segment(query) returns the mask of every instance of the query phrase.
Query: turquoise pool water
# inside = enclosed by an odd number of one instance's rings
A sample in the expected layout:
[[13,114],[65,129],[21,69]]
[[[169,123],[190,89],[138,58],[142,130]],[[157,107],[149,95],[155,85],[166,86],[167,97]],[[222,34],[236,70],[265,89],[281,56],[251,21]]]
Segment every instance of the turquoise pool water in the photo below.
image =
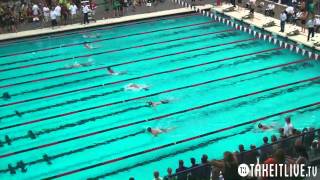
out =
[[[282,127],[284,117],[291,115],[295,128],[312,127],[319,128],[320,72],[319,62],[294,53],[240,31],[231,28],[221,23],[214,22],[209,18],[194,14],[188,14],[93,29],[87,32],[69,32],[62,34],[0,43],[0,93],[9,92],[12,97],[7,100],[0,100],[0,179],[39,179],[55,177],[62,179],[81,179],[98,178],[110,180],[128,179],[131,175],[137,179],[151,179],[153,170],[159,170],[163,176],[167,167],[176,168],[178,159],[183,159],[188,167],[190,157],[200,158],[201,154],[207,154],[211,158],[221,158],[222,152],[228,150],[234,151],[240,143],[247,147],[251,144],[261,145],[262,137],[277,133],[273,131],[262,132],[256,129],[257,121],[212,134],[199,137],[201,135],[263,117],[263,123]],[[158,128],[175,128],[171,131],[154,137],[144,132],[148,126]],[[124,87],[130,83],[149,85],[149,91],[125,91]],[[162,104],[154,108],[148,107],[147,102],[170,99],[169,104]],[[92,62],[90,66],[68,69],[64,68],[75,63],[83,63]],[[127,73],[119,76],[109,76],[106,70],[110,65],[114,71]],[[20,160],[26,164],[26,173],[16,166]],[[9,163],[16,172],[12,175],[8,168]],[[48,155],[51,165],[44,160],[43,155]],[[32,139],[28,133],[31,129],[36,138]],[[93,48],[89,49],[84,46],[84,41]],[[22,113],[22,117],[16,116],[15,111]],[[8,137],[11,141],[11,145],[7,145]],[[190,140],[174,144],[186,139]]]

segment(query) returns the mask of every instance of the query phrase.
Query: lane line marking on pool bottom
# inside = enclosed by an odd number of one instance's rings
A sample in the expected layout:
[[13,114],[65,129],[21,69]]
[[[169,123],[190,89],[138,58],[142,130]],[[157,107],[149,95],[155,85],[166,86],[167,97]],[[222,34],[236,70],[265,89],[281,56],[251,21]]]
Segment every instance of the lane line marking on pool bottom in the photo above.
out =
[[[0,64],[0,66],[12,65],[15,64],[20,63],[33,61],[47,58],[55,57],[60,55],[62,54],[55,54],[51,55],[38,57],[35,57],[27,59],[21,59],[17,61],[12,61],[5,63]],[[0,79],[1,82],[3,80],[1,79]]]
[[[189,50],[185,51],[177,52],[169,54],[142,59],[126,62],[121,63],[117,64],[110,65],[109,67],[114,67],[127,64],[134,63],[139,61],[143,61],[152,60],[168,56],[173,56],[178,54],[182,54],[190,52],[217,47],[219,46],[223,46],[227,45],[234,44],[241,42],[256,40],[256,38],[252,38],[252,39],[239,40],[237,41],[226,43],[203,47]],[[94,79],[107,76],[104,74],[101,75],[93,76],[86,78],[83,79],[70,81],[43,87],[42,88],[27,90],[29,91],[24,91],[13,94],[11,94],[11,97],[25,94],[30,93],[38,92],[44,90],[46,90],[67,85],[74,83],[78,83],[82,81]]]
[[[190,36],[188,37],[184,37],[176,39],[169,40],[161,42],[149,43],[149,44],[133,46],[132,48],[136,48],[145,47],[145,46],[159,44],[167,42],[171,42],[181,40],[197,37],[213,34],[221,32],[228,32],[228,30],[229,29],[224,29],[226,30],[217,31],[203,34],[199,36],[199,35]],[[44,72],[52,72],[60,70],[66,70],[63,68],[57,68],[59,69],[54,69],[50,71],[43,71]],[[56,55],[40,57],[39,59],[44,58],[52,57],[60,55],[61,54],[54,54]],[[35,58],[30,58],[32,59],[22,60],[20,62],[27,62],[31,60],[39,60]],[[33,73],[24,75],[25,76],[33,75],[42,74],[42,71],[41,72],[37,73]],[[16,76],[14,77],[13,77],[1,79],[0,80],[1,81],[12,79],[15,79],[16,77]],[[4,64],[0,64],[0,66],[2,65],[15,64],[19,62],[17,61],[16,62],[12,62]],[[118,50],[118,51],[123,50],[128,50],[123,48],[122,48]],[[229,30],[233,29],[234,32],[235,30],[235,29],[231,28]],[[17,76],[19,77],[21,77],[22,76]],[[113,51],[116,52],[118,52],[117,51]]]
[[[178,71],[195,67],[202,66],[209,64],[231,60],[237,58],[264,53],[266,52],[278,50],[284,48],[279,47],[278,48],[274,48],[260,51],[246,54],[236,56],[222,59],[204,63],[199,64],[176,69],[159,72],[141,76],[136,77],[118,81],[106,83],[98,85],[91,86],[73,90],[63,92],[34,98],[23,100],[5,104],[0,105],[0,107],[10,106],[13,105],[28,102],[36,100],[49,98],[67,94],[96,88],[101,87],[108,85],[112,85],[128,81],[140,79],[157,75],[162,74],[170,73]],[[242,41],[249,41],[257,39],[255,38],[251,38],[253,39],[241,40]],[[221,44],[218,46],[222,46]]]
[[[66,139],[46,144],[26,149],[13,152],[1,155],[0,154],[0,159],[27,152],[52,146],[66,142],[78,139],[80,139],[92,136],[110,131],[124,128],[139,124],[145,123],[147,122],[159,120],[176,115],[181,114],[188,112],[194,111],[200,109],[218,104],[220,104],[231,101],[243,98],[250,96],[255,95],[274,90],[294,85],[311,81],[314,81],[320,79],[320,75],[315,77],[311,78],[294,82],[281,85],[266,89],[234,97],[221,100],[194,107],[182,110],[167,114],[155,117],[126,124],[113,127],[93,132],[81,135]],[[7,126],[9,127],[5,127],[1,128],[1,130],[5,129],[12,128],[12,126]],[[13,125],[14,128],[18,125]]]
[[[106,104],[108,106],[129,102],[135,100],[143,99],[146,98],[158,95],[185,89],[199,86],[204,85],[215,82],[221,81],[238,77],[264,71],[287,66],[304,62],[313,61],[313,59],[302,59],[300,60],[294,61],[287,63],[276,65],[251,71],[233,75],[220,78],[207,81],[189,85],[176,88],[170,89],[163,91],[147,95],[129,99],[118,101]],[[41,110],[42,109],[47,109],[49,108],[64,105],[60,103],[61,104],[55,104],[50,106],[40,107]],[[38,109],[40,108],[36,108],[37,109],[32,109],[28,111],[22,111],[19,113],[23,114],[27,114],[27,112],[39,112],[35,110]],[[12,115],[8,115],[0,117],[0,120],[11,117],[16,116],[16,114],[10,114]],[[95,93],[94,97],[96,95]]]
[[[158,44],[163,44],[167,43],[172,42],[183,40],[191,39],[199,37],[211,35],[218,34],[226,32],[231,32],[236,30],[234,29],[226,29],[224,30],[218,31],[202,34],[190,36],[174,39],[158,42],[151,43],[129,47],[124,48],[115,50],[110,50],[113,52],[117,52],[130,49],[139,48],[150,46]],[[47,80],[60,77],[64,77],[78,74],[85,73],[91,71],[106,69],[107,67],[111,67],[115,65],[109,65],[107,66],[106,66],[90,69],[80,71],[76,72],[68,73],[54,76],[41,78],[39,79],[32,80],[16,83],[4,85],[0,86],[0,88],[10,87],[13,86],[29,83],[33,82],[37,82],[45,80]],[[118,64],[119,67],[119,64],[130,64],[138,62],[145,60],[153,60],[156,58],[144,58],[146,59],[137,60],[121,63]],[[6,79],[14,79],[17,77],[15,76],[15,77],[12,78],[12,77]],[[37,73],[32,73],[32,75],[37,75]],[[23,77],[27,77],[29,75],[23,75]],[[43,73],[40,70],[39,74]],[[156,59],[160,58],[159,57],[158,55]],[[5,79],[1,79],[1,81],[3,80],[7,80]]]
[[134,46],[132,47],[128,47],[114,50],[110,50],[98,52],[92,53],[81,55],[65,58],[54,60],[52,60],[44,62],[28,65],[15,67],[5,69],[1,69],[0,72],[4,72],[19,69],[24,69],[36,66],[38,66],[46,64],[50,64],[55,63],[62,62],[70,60],[72,60],[80,58],[86,58],[88,57],[100,55],[110,53],[118,52],[126,50],[133,48],[137,48],[140,46]]
[[180,144],[211,135],[221,132],[239,127],[250,124],[265,120],[270,118],[289,113],[302,109],[306,108],[320,104],[320,102],[315,102],[315,103],[288,110],[280,112],[270,115],[259,118],[254,120],[248,121],[231,126],[220,129],[210,132],[195,136],[178,141],[170,143],[160,146],[138,152],[117,158],[105,161],[91,165],[81,168],[69,171],[59,174],[45,178],[43,179],[54,179],[73,174],[90,169],[109,164],[113,163],[130,158],[140,155],[155,151],[172,146],[179,144]]
[[70,44],[45,48],[37,50],[27,51],[10,54],[5,55],[1,55],[0,58],[6,57],[10,57],[20,55],[31,53],[41,52],[45,51],[52,50],[60,48],[72,47],[73,46],[82,45],[85,43],[93,43],[111,40],[118,39],[127,38],[127,37],[143,35],[149,34],[157,32],[166,31],[176,29],[180,29],[188,27],[199,26],[201,25],[214,23],[216,22],[212,20],[204,22],[192,24],[174,27],[161,29],[143,32],[130,34],[112,37],[108,38],[100,39],[92,41],[77,43]]
[[[101,28],[93,27],[88,27],[91,29],[84,29],[80,30],[80,31],[75,29],[75,31],[67,33],[60,32],[54,33],[48,35],[44,35],[39,37],[27,37],[26,36],[27,40],[16,41],[12,42],[8,42],[4,41],[5,42],[0,42],[0,47],[7,46],[12,44],[23,43],[31,41],[31,42],[46,39],[57,38],[71,35],[76,34],[82,34],[88,32],[98,31],[103,30],[108,30],[120,27],[132,26],[133,25],[148,23],[167,20],[184,18],[190,16],[194,16],[197,14],[195,13],[189,13],[191,14],[186,14],[174,16],[172,16],[164,18],[160,18],[149,20],[140,20],[136,22],[127,23],[119,25],[113,25],[111,24],[103,25],[107,27],[103,27]],[[12,41],[10,40],[9,40],[7,41]]]

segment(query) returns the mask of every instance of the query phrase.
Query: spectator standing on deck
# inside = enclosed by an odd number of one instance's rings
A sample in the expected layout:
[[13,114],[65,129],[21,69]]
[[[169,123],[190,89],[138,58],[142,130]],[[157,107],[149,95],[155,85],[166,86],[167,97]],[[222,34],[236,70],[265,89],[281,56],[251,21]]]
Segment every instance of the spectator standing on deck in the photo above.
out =
[[199,175],[199,173],[198,175],[199,169],[197,167],[200,165],[196,164],[196,160],[195,158],[191,158],[190,160],[191,164],[191,167],[188,169],[190,169],[190,173],[188,177],[188,180],[197,180]]
[[48,6],[44,5],[43,10],[43,18],[44,16],[43,21],[45,23],[49,22],[50,16],[50,8],[49,10]]
[[285,11],[283,11],[280,15],[280,28],[281,26],[280,32],[284,32],[285,28],[285,23],[287,19],[287,16]]
[[77,14],[78,7],[77,7],[75,3],[72,3],[72,6],[71,4],[69,8],[71,17],[71,22],[74,23],[74,19],[76,18]]
[[86,3],[82,8],[83,16],[84,20],[83,18],[83,23],[85,24],[89,23],[89,19],[88,14],[90,10],[89,5]]
[[183,180],[187,179],[187,173],[185,171],[188,169],[184,166],[184,162],[183,160],[179,160],[179,166],[176,170],[176,173],[181,173],[177,176],[177,180]]
[[162,180],[162,178],[160,176],[158,171],[155,171],[154,174],[154,180]]
[[288,116],[285,120],[285,125],[283,129],[284,129],[283,135],[287,137],[293,134],[293,130],[294,128],[291,122],[291,118],[289,117]]
[[301,32],[305,33],[306,22],[307,16],[307,12],[304,10],[302,10],[301,21]]
[[57,27],[57,19],[56,12],[52,7],[50,13],[51,24],[52,30],[56,25]]
[[58,20],[60,24],[61,18],[61,6],[58,4],[55,8],[54,10],[56,15],[56,20],[58,23]]
[[175,180],[175,178],[176,180],[175,175],[172,175],[172,170],[170,167],[167,169],[167,173],[168,173],[166,177],[165,176],[164,180]]
[[64,4],[62,4],[61,9],[61,13],[62,17],[61,15],[63,22],[63,24],[66,25],[67,23],[68,16],[69,12],[67,6]]
[[40,9],[38,5],[37,4],[33,4],[32,8],[33,16],[33,22],[38,22],[40,20],[39,17],[40,13]]
[[310,18],[307,23],[308,31],[308,36],[307,40],[309,41],[310,39],[310,34],[312,38],[313,36],[314,38],[315,26],[315,20],[312,18]]
[[286,11],[287,15],[287,22],[292,23],[293,22],[293,18],[295,11],[294,13],[294,8],[292,6],[288,6],[285,11]]

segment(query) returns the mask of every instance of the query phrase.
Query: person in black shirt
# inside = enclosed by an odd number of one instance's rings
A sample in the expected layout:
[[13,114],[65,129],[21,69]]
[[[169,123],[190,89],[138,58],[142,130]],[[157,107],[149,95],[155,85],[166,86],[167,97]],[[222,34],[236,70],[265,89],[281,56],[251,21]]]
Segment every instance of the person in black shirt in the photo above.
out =
[[187,172],[184,172],[188,169],[184,166],[184,162],[183,160],[179,160],[179,166],[176,170],[176,173],[182,173],[177,175],[177,180],[187,180]]
[[190,170],[188,178],[188,180],[197,180],[199,176],[199,175],[198,171],[199,172],[197,167],[200,165],[196,164],[196,159],[194,158],[190,158],[191,163],[191,167],[189,168]]
[[260,150],[260,162],[264,162],[268,157],[272,155],[273,151],[272,147],[270,144],[269,146],[268,139],[269,138],[265,137],[263,139],[264,144],[263,144],[261,149]]
[[199,171],[199,175],[201,180],[210,180],[211,174],[211,165],[210,165],[208,160],[208,156],[204,154],[201,159],[201,165],[204,166],[200,168]]

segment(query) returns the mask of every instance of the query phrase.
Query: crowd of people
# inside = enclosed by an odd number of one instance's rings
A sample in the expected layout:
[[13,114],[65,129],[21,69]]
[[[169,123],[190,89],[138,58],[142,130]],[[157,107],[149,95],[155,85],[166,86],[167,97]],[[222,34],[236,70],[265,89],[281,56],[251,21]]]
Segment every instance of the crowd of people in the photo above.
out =
[[[300,32],[305,33],[306,29],[308,29],[308,35],[307,39],[309,42],[310,38],[310,37],[314,37],[315,33],[320,33],[320,16],[316,14],[316,8],[314,8],[314,4],[313,3],[309,3],[309,4],[303,1],[300,2],[296,1],[293,2],[289,1],[291,2],[280,14],[280,32],[285,32],[285,24],[288,23],[298,26],[302,26]],[[265,15],[270,16],[274,16],[275,12],[274,14],[275,4],[273,3],[269,3],[271,4],[268,4],[265,10]]]
[[[320,156],[320,131],[313,128],[305,128],[300,131],[294,127],[289,116],[285,120],[285,124],[283,128],[279,128],[279,136],[273,135],[269,138],[267,137],[263,137],[263,144],[258,148],[254,145],[250,145],[250,149],[246,150],[243,144],[240,144],[237,151],[233,152],[227,151],[223,153],[223,160],[209,160],[206,154],[202,155],[199,165],[195,158],[190,158],[191,167],[186,167],[183,160],[178,160],[178,166],[175,170],[171,167],[167,168],[167,174],[162,178],[158,170],[153,172],[154,180],[213,180],[217,179],[232,180],[240,180],[242,179],[238,173],[238,165],[243,163],[248,164],[303,164],[308,165],[312,159]],[[259,123],[258,128],[262,131],[270,130],[271,129],[275,130],[276,127]],[[134,180],[134,177],[130,177],[129,180]]]
[[[308,34],[307,41],[309,41],[311,37],[315,37],[315,33],[320,33],[320,2],[315,1],[295,0],[274,0],[273,2],[261,1],[256,5],[256,0],[248,0],[243,4],[242,0],[234,1],[236,0],[230,0],[230,2],[235,8],[237,4],[239,7],[244,6],[250,10],[250,16],[247,17],[253,18],[253,14],[256,8],[263,9],[265,15],[268,16],[275,17],[276,13],[275,14],[276,3],[281,3],[286,5],[287,7],[281,12],[279,16],[280,24],[280,32],[285,32],[285,28],[286,22],[297,26],[301,26],[301,31],[299,32],[305,33],[306,29],[308,30]],[[300,33],[298,32],[292,33],[288,32],[288,35],[296,35]]]
[[17,25],[24,25],[27,23],[32,23],[44,27],[50,24],[50,21],[52,27],[59,25],[65,25],[69,23],[73,23],[76,18],[83,16],[83,23],[88,23],[88,15],[89,11],[94,17],[94,12],[97,7],[95,1],[95,0],[86,1],[76,0],[37,0],[31,1],[23,0],[19,0],[0,4],[0,33],[9,32],[17,32]]
[[[95,21],[95,12],[98,7],[96,0],[11,0],[7,2],[0,2],[0,33],[17,32],[17,28],[27,24],[33,24],[33,27],[47,27],[51,24],[52,27],[79,22],[86,24],[91,20]],[[124,16],[130,6],[133,12],[137,7],[144,6],[149,6],[156,5],[160,2],[164,2],[164,0],[104,0],[104,2],[100,4],[107,13],[99,16],[106,17],[117,17]]]

